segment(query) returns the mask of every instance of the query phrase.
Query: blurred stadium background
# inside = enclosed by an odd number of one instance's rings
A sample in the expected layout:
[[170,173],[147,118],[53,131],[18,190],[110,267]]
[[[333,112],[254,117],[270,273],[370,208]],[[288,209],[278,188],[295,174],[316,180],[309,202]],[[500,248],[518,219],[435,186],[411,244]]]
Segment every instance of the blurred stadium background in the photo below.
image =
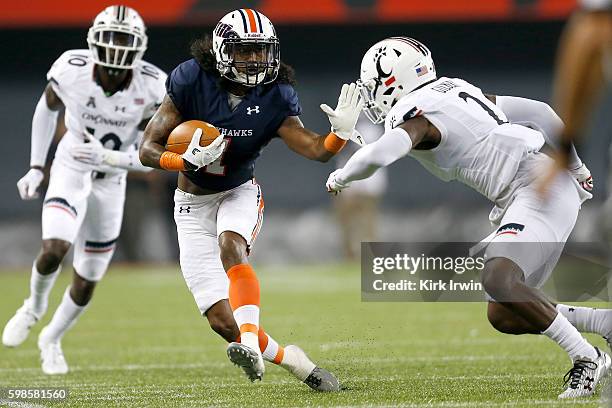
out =
[[[184,0],[176,1],[151,0],[123,2],[139,10],[148,26],[149,46],[145,59],[168,71],[189,57],[190,41],[211,31],[218,18],[233,8],[254,7],[270,17],[279,32],[282,59],[296,69],[304,123],[315,131],[328,132],[327,118],[319,109],[319,103],[334,103],[342,83],[356,79],[362,54],[373,43],[390,35],[408,35],[425,42],[432,51],[440,75],[462,77],[478,85],[488,93],[518,95],[546,101],[550,100],[553,65],[557,42],[565,20],[575,7],[575,0],[442,0],[433,2],[400,0],[312,0],[308,3],[267,0],[254,1]],[[2,61],[0,71],[3,164],[0,176],[0,267],[29,266],[40,245],[40,201],[22,202],[14,184],[28,169],[31,115],[45,84],[45,73],[52,63],[65,49],[86,48],[85,33],[94,15],[113,1],[38,0],[4,3],[0,19]],[[266,198],[265,224],[254,252],[255,261],[265,263],[337,261],[341,245],[340,234],[324,182],[333,165],[309,162],[290,152],[282,142],[276,140],[264,151],[255,171]],[[488,202],[459,184],[445,184],[428,175],[415,161],[404,160],[391,167],[387,190],[382,198],[376,239],[384,240],[476,240],[488,233]],[[131,174],[123,230],[115,261],[173,262],[177,254],[171,208],[174,175],[154,171],[148,175]],[[595,199],[586,206],[573,239],[592,241],[601,239],[601,208],[607,191],[609,147],[612,123],[606,113],[612,111],[610,95],[594,114],[584,145],[579,148],[596,181]]]

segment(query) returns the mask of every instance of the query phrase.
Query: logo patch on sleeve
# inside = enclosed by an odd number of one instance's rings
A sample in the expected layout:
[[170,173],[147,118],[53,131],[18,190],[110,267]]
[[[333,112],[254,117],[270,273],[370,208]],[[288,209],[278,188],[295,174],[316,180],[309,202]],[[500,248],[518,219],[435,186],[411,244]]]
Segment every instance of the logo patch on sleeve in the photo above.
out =
[[404,122],[410,119],[421,115],[422,114],[422,110],[419,109],[415,106],[406,113],[404,115],[402,119]]
[[509,223],[500,227],[497,231],[496,236],[507,234],[517,235],[519,232],[523,231],[525,227],[523,224],[513,223]]

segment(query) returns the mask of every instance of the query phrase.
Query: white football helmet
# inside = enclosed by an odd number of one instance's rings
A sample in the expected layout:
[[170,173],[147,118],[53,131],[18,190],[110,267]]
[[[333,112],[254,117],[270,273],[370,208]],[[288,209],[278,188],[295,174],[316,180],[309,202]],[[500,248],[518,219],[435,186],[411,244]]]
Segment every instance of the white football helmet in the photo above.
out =
[[389,111],[399,99],[424,84],[436,79],[435,66],[428,48],[418,41],[407,37],[393,37],[378,42],[365,53],[361,65],[360,78],[357,82],[364,102],[363,112],[375,124],[382,123]]
[[146,27],[141,17],[134,9],[124,6],[109,6],[96,16],[87,36],[87,41],[95,63],[109,68],[120,69],[132,69],[137,61],[141,59],[147,47]]
[[213,32],[213,45],[212,50],[217,62],[217,69],[222,76],[230,80],[249,87],[272,82],[276,79],[280,65],[280,50],[279,43],[274,26],[267,17],[255,10],[249,9],[239,9],[226,14],[218,23]]

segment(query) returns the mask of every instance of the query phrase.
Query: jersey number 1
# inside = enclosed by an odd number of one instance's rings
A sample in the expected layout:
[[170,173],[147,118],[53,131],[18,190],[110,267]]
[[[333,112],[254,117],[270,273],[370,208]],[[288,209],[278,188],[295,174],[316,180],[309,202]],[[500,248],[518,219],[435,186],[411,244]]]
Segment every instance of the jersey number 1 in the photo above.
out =
[[225,142],[225,146],[223,151],[219,158],[210,164],[206,166],[204,170],[207,174],[211,174],[221,176],[225,175],[226,171],[226,166],[222,164],[223,159],[226,153],[231,142],[231,138],[227,137],[224,138]]
[[467,103],[468,98],[473,100],[474,101],[479,104],[479,106],[483,108],[484,111],[496,121],[498,125],[504,124],[509,122],[503,120],[497,116],[495,112],[483,102],[479,99],[471,95],[466,92],[463,91],[458,93],[458,96],[464,100]]

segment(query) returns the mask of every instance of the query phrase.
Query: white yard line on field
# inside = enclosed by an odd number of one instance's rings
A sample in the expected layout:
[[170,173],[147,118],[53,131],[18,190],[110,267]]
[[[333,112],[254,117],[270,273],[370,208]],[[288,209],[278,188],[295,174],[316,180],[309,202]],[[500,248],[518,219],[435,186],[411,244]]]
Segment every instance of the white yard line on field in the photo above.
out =
[[[533,360],[533,356],[508,355],[490,356],[484,355],[480,356],[470,355],[464,356],[426,356],[410,357],[394,356],[383,358],[367,356],[345,359],[344,362],[363,363],[400,363],[423,362],[462,362],[485,361],[518,361]],[[211,368],[225,368],[228,364],[220,362],[218,363],[188,363],[178,364],[174,363],[136,364],[102,365],[75,366],[71,367],[71,371],[108,371],[119,370],[128,371],[162,369],[188,369]],[[36,372],[40,371],[40,367],[17,367],[15,368],[0,368],[0,373],[5,373]],[[558,359],[551,357],[543,360],[555,361]]]

